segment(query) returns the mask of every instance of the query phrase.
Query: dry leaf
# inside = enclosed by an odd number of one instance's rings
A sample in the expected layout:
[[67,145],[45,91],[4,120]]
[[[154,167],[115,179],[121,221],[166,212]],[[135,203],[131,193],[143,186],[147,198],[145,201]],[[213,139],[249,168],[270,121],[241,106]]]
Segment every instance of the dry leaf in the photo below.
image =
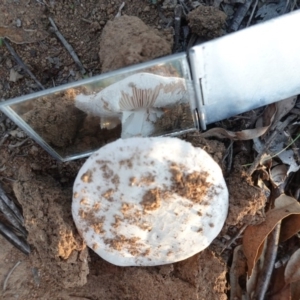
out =
[[292,172],[296,172],[298,171],[300,167],[296,161],[294,157],[294,154],[293,150],[286,150],[278,154],[278,156],[281,160],[284,163],[289,165],[289,169],[288,170],[287,175]]
[[[290,285],[288,285],[286,286],[277,293],[268,297],[268,300],[289,300],[293,299],[291,297]],[[299,299],[300,298],[296,299],[299,300]]]
[[12,42],[17,44],[32,43],[45,39],[48,35],[48,33],[44,31],[38,30],[27,30],[20,28],[12,28],[1,26],[0,27],[0,37],[9,39]]
[[271,129],[272,131],[275,127],[277,122],[287,114],[288,114],[295,105],[297,98],[297,96],[293,96],[282,100],[275,103],[276,107],[276,111],[277,109],[273,122],[273,126],[272,124]]
[[284,278],[284,274],[285,266],[281,266],[280,268],[274,269],[271,279],[268,291],[268,295],[271,295],[267,298],[270,300],[283,300],[290,299],[290,286],[285,284]]
[[291,300],[299,300],[300,298],[300,281],[295,282],[291,283],[290,289],[291,293]]
[[300,215],[296,214],[292,215],[291,215],[283,220],[282,223],[280,235],[280,242],[283,242],[287,240],[293,236],[298,232],[300,231]]
[[262,125],[265,126],[270,126],[274,121],[275,117],[277,113],[277,107],[275,103],[271,103],[273,104],[268,105],[265,109],[263,113],[262,119],[263,121]]
[[285,180],[287,176],[288,169],[286,165],[282,164],[280,164],[273,167],[270,172],[270,180],[275,187],[277,187],[281,185]]
[[[273,140],[270,145],[269,149],[273,154],[280,153],[286,146],[290,141],[290,137],[284,131],[280,131],[278,132],[277,132]],[[283,123],[280,121],[277,122],[278,127],[282,128],[283,127]]]
[[284,274],[286,283],[290,283],[298,281],[300,281],[300,249],[298,249],[298,250],[294,252],[292,256],[290,258],[286,266]]
[[262,123],[260,124],[266,125],[262,127],[257,124],[257,128],[251,129],[246,129],[241,131],[235,132],[229,131],[222,128],[213,128],[201,134],[200,136],[204,138],[210,137],[227,138],[231,139],[232,140],[248,140],[255,139],[265,134],[271,125],[277,111],[276,105],[275,104],[272,104],[268,105],[265,111],[265,120],[260,122]]
[[[262,116],[258,118],[258,119],[255,126],[257,127],[255,128],[261,128],[259,127],[265,126],[269,129],[270,127],[273,123],[275,116],[277,112],[277,108],[275,103],[271,103],[273,104],[268,105],[265,109]],[[267,133],[267,130],[261,137],[263,140]],[[257,140],[257,138],[253,139],[256,140]],[[260,153],[259,151],[258,153]]]
[[269,234],[274,228],[278,222],[287,217],[291,215],[300,215],[300,205],[297,200],[291,197],[287,196],[283,194],[275,200],[275,205],[274,209],[269,210],[266,214],[266,220],[258,225],[252,226],[248,226],[244,232],[243,241],[243,245],[244,253],[247,259],[248,269],[248,275],[250,276],[253,268],[259,257],[263,244],[265,240]]
[[[293,96],[275,103],[268,105],[264,111],[263,115],[257,119],[256,124],[256,128],[264,126],[270,126],[270,131],[273,131],[280,121],[286,114],[290,112],[295,105],[297,97]],[[269,148],[274,154],[279,153],[283,149],[285,144],[289,141],[289,137],[284,134],[284,132],[279,132],[275,137]],[[264,144],[261,139],[257,138],[253,140],[254,144],[254,148],[258,153],[262,152],[264,148]],[[289,172],[293,172],[293,170],[289,170]],[[285,161],[282,162],[290,164]]]
[[210,137],[227,138],[228,138],[232,140],[250,140],[258,137],[262,135],[267,131],[269,127],[265,127],[257,128],[253,129],[249,129],[236,132],[229,131],[222,128],[213,128],[199,135],[204,138]]
[[[263,152],[264,147],[264,143],[262,142],[260,138],[254,138],[253,141],[254,145],[253,146],[256,152],[259,153]],[[255,128],[259,128],[263,127],[263,117],[261,116],[256,120],[255,127]]]

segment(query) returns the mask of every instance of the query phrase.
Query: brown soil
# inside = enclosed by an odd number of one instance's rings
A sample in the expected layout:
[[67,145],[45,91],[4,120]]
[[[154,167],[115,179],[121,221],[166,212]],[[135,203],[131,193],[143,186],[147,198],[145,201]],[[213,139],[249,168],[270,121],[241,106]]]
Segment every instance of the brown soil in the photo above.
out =
[[139,18],[131,16],[122,16],[112,21],[108,21],[103,31],[100,42],[100,50],[99,55],[102,68],[102,72],[105,72],[142,62],[148,61],[156,57],[168,55],[172,53],[172,34],[168,34],[169,42],[167,41],[165,37],[161,37],[159,32],[154,30],[149,27]]
[[[244,177],[241,165],[249,161],[241,153],[234,161],[234,170],[226,179],[230,193],[230,207],[229,216],[222,232],[213,245],[206,250],[182,262],[163,266],[142,268],[138,267],[121,268],[110,264],[95,255],[93,251],[86,248],[75,227],[71,215],[72,185],[78,171],[84,160],[80,160],[64,163],[58,162],[31,140],[8,119],[0,113],[0,179],[6,192],[15,199],[22,207],[32,253],[27,257],[0,236],[0,299],[7,299],[162,299],[227,299],[227,292],[230,287],[226,277],[227,263],[224,257],[219,255],[224,233],[235,232],[241,225],[260,220],[257,211],[264,206],[265,196]],[[84,1],[30,1],[26,0],[14,1],[2,0],[0,6],[0,25],[12,27],[20,20],[23,28],[47,31],[47,35],[37,43],[13,44],[14,48],[29,68],[46,88],[80,79],[81,75],[69,54],[49,29],[49,15],[54,19],[59,29],[74,48],[90,75],[100,74],[101,64],[98,56],[101,32],[105,24],[114,18],[122,1],[118,0]],[[6,99],[30,93],[37,90],[36,84],[26,76],[15,83],[8,80],[11,68],[25,75],[4,46],[0,48],[0,97]],[[145,0],[132,0],[126,4],[123,13],[138,17],[154,30],[161,30],[160,36],[164,36],[161,20],[155,7]],[[225,169],[222,159],[225,153],[225,145],[221,142],[200,139],[199,135],[195,133],[184,138],[203,148]],[[61,136],[62,141],[72,143],[74,139],[72,129]],[[6,281],[6,289],[1,289],[10,270],[19,260],[21,262]],[[97,120],[92,120],[93,124],[99,124]],[[55,109],[57,104],[51,103]],[[48,137],[51,139],[51,129]],[[54,143],[61,143],[55,139]]]
[[120,137],[121,131],[121,126],[119,125],[110,130],[100,128],[100,121],[99,117],[88,115],[74,106],[74,97],[78,94],[80,89],[70,89],[65,91],[56,93],[50,96],[45,96],[36,100],[27,102],[23,105],[13,105],[12,107],[22,118],[30,126],[60,155],[65,157],[95,150],[109,142],[115,140]]
[[[3,299],[12,299],[17,295],[22,299],[82,299],[137,299],[196,299],[197,295],[201,295],[199,299],[227,299],[226,293],[228,286],[226,279],[226,262],[215,251],[216,245],[184,261],[166,266],[145,268],[131,267],[123,268],[110,265],[85,247],[73,223],[71,213],[72,183],[80,166],[84,161],[75,161],[67,163],[60,163],[52,159],[48,154],[33,143],[29,141],[19,154],[9,150],[8,146],[2,147],[1,152],[0,164],[3,170],[1,174],[7,191],[12,187],[14,195],[22,206],[28,232],[28,240],[32,247],[32,253],[27,257],[14,248],[5,240],[1,236],[1,246],[0,257],[1,267],[0,276],[2,283],[9,271],[18,260],[22,261],[9,278],[6,292],[1,292]],[[251,223],[251,217],[264,203],[264,196],[242,178],[241,173],[238,167],[236,172],[227,178],[228,187],[231,193],[229,218],[226,223],[225,228],[238,224]],[[224,145],[218,142],[200,141],[198,136],[193,135],[187,138],[195,144],[202,147],[212,155],[219,164],[224,154]],[[14,180],[13,185],[9,184],[10,180]],[[220,235],[219,241],[223,240]]]
[[224,12],[215,7],[200,6],[196,8],[196,9],[189,13],[188,18],[189,25],[194,33],[201,37],[204,37],[209,39],[221,36],[223,32],[222,33],[222,29],[224,29],[227,16]]

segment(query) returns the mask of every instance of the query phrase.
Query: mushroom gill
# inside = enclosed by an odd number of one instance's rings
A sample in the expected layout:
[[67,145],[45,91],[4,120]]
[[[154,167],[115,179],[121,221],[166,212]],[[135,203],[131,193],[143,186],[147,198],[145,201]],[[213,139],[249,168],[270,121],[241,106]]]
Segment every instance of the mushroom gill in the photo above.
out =
[[154,107],[155,102],[159,94],[161,87],[162,89],[162,84],[157,85],[154,89],[148,88],[150,89],[145,89],[137,88],[132,82],[130,85],[132,89],[132,96],[128,93],[121,91],[121,98],[119,103],[120,109],[120,110],[124,111],[128,111],[136,109]]

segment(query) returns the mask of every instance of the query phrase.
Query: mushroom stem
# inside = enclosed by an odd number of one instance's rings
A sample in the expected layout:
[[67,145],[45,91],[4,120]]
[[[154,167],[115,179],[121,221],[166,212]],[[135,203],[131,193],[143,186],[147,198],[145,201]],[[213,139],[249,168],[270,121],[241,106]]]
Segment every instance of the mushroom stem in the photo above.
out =
[[152,109],[148,108],[132,111],[124,111],[122,115],[122,131],[121,138],[127,138],[135,136],[140,136],[144,137],[149,136],[154,132],[154,124],[159,116],[160,118],[163,113],[158,109]]

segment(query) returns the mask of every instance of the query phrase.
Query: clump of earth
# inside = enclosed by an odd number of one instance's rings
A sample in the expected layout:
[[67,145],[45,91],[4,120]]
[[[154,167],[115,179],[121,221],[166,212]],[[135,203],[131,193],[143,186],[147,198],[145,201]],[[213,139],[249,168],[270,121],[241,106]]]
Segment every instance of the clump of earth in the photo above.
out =
[[189,25],[193,33],[197,34],[200,37],[210,39],[218,37],[222,35],[225,27],[226,18],[227,18],[226,14],[222,11],[215,7],[209,6],[199,5],[195,10],[191,11],[188,15],[188,19]]
[[99,53],[102,70],[102,72],[110,71],[127,66],[148,61],[155,58],[165,56],[171,54],[172,48],[172,37],[169,33],[169,40],[166,39],[163,34],[146,25],[139,17],[125,15],[108,22],[103,30],[100,42],[100,51]]

